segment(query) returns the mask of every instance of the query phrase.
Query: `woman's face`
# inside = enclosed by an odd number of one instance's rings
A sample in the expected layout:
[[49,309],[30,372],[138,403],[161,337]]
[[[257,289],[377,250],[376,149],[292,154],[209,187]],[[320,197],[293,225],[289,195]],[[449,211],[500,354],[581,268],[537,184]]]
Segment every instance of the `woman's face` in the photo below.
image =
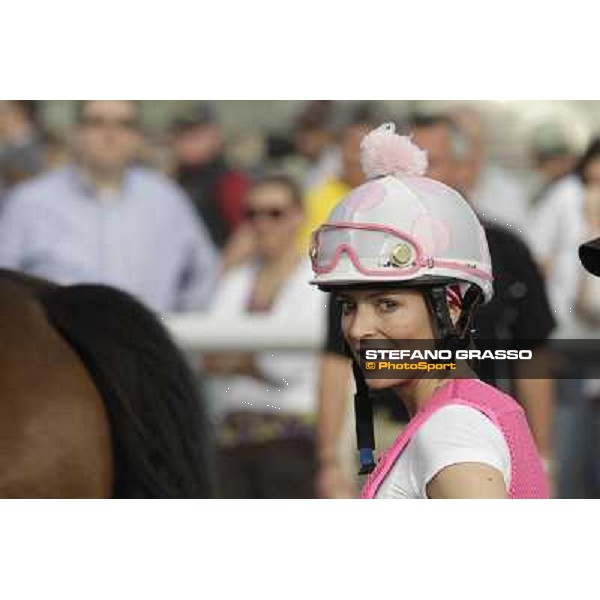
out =
[[[349,290],[337,293],[337,299],[342,305],[342,318],[341,327],[344,338],[356,357],[358,357],[360,342],[367,340],[433,340],[434,336],[431,325],[430,314],[421,291],[410,289],[380,290]],[[404,377],[400,379],[366,379],[370,388],[380,389],[407,383],[410,379]],[[451,316],[454,320],[458,316],[456,310],[451,310]],[[393,348],[401,348],[394,343]]]
[[295,243],[295,239],[298,229],[302,222],[303,215],[299,206],[293,200],[290,190],[285,186],[278,183],[266,183],[256,187],[250,194],[247,201],[247,217],[256,236],[258,251],[261,256],[265,258],[274,257]]

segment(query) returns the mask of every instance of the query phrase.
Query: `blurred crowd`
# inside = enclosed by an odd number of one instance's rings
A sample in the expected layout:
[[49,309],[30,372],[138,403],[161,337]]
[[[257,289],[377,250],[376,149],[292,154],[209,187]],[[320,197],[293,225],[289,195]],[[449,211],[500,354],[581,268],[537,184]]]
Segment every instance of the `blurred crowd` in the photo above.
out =
[[[443,111],[414,111],[408,116],[383,115],[380,104],[369,102],[306,101],[286,130],[228,144],[214,103],[191,103],[186,113],[178,115],[160,137],[145,133],[140,101],[81,101],[74,104],[73,125],[62,138],[47,132],[36,101],[1,101],[0,106],[0,267],[20,270],[63,283],[100,282],[128,290],[161,314],[200,310],[224,321],[247,315],[278,315],[284,321],[308,323],[324,339],[322,351],[233,351],[205,354],[197,364],[204,393],[213,410],[217,435],[220,490],[222,497],[257,498],[356,497],[358,482],[347,459],[345,432],[351,394],[351,370],[339,329],[339,309],[334,301],[306,283],[311,277],[308,249],[310,236],[347,192],[364,181],[358,153],[362,136],[384,120],[392,120],[429,154],[429,175],[461,191],[481,217],[487,232],[496,280],[494,301],[483,309],[476,325],[482,339],[503,339],[533,350],[544,377],[528,378],[516,368],[480,373],[481,377],[511,391],[524,406],[557,497],[599,497],[600,482],[600,375],[593,354],[557,364],[551,356],[552,338],[600,338],[600,282],[582,271],[576,253],[580,242],[600,235],[600,138],[592,138],[586,149],[576,148],[566,129],[548,120],[530,133],[527,162],[516,173],[490,160],[487,133],[480,112],[472,105],[456,104]],[[398,399],[381,393],[376,402],[378,440],[388,439],[406,419]]]

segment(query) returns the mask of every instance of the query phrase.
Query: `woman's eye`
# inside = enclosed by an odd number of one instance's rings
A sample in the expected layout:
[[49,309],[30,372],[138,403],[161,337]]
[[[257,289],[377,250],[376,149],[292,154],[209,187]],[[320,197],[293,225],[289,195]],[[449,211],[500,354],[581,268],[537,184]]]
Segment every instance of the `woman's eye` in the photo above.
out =
[[337,301],[341,308],[342,315],[346,315],[351,313],[355,308],[355,303],[351,301],[342,299],[338,299]]
[[378,305],[383,311],[390,312],[396,310],[398,307],[398,302],[394,300],[390,299],[381,299],[378,301]]

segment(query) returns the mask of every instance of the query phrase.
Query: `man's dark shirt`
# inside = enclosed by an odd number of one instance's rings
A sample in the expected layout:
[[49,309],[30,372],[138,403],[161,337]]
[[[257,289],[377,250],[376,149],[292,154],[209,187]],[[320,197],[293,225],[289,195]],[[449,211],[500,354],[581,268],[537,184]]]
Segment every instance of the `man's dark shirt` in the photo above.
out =
[[206,225],[216,246],[220,248],[224,247],[230,235],[240,223],[243,217],[245,196],[249,187],[249,180],[242,172],[229,168],[224,159],[219,157],[209,164],[193,167],[179,168],[175,178],[192,199],[200,217]]
[[[475,322],[476,328],[476,337],[482,340],[508,340],[513,349],[533,349],[545,343],[555,326],[555,321],[552,315],[542,276],[525,243],[517,236],[507,229],[484,222],[492,263],[494,278],[494,296],[490,302],[479,309]],[[501,363],[487,361],[478,369],[478,374],[482,379],[492,382],[499,378],[510,378],[512,373],[499,371]]]

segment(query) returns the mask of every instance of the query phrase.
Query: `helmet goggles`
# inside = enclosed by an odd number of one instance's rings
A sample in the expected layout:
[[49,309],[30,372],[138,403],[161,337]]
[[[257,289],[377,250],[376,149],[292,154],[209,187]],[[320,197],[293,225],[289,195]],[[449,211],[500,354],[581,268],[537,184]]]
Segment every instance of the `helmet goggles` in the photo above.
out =
[[410,280],[422,275],[427,275],[427,270],[434,268],[455,271],[458,280],[461,273],[477,276],[492,281],[491,274],[465,261],[441,259],[425,255],[419,242],[409,234],[391,226],[374,223],[336,222],[326,223],[314,232],[311,244],[310,255],[314,272],[318,275],[325,275],[334,271],[345,253],[357,271],[364,275],[401,280]]

